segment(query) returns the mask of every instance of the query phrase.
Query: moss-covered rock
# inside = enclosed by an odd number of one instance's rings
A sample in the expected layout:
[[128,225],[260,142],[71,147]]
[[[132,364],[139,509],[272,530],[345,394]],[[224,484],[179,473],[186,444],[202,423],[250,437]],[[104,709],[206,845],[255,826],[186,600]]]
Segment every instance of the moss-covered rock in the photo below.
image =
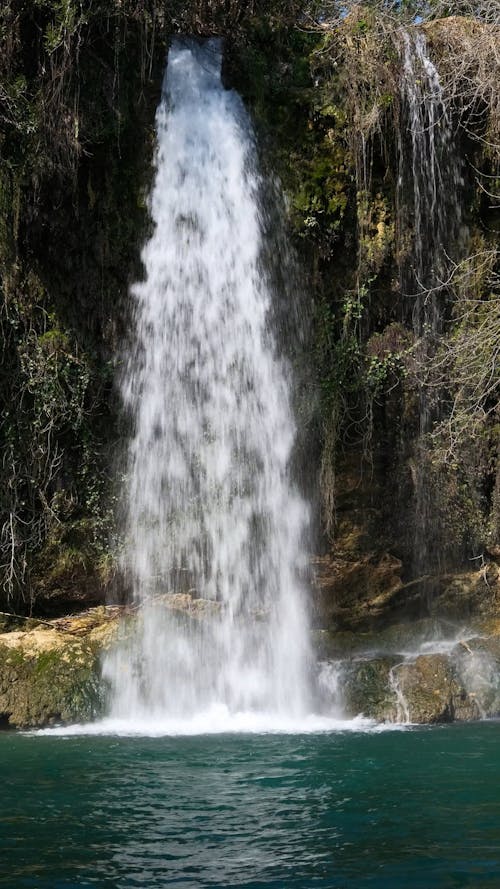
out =
[[381,722],[406,722],[416,724],[428,724],[458,721],[469,721],[496,714],[498,710],[498,691],[494,683],[479,694],[472,676],[468,674],[454,656],[441,653],[420,656],[403,660],[397,655],[353,660],[344,666],[340,685],[344,710],[347,716],[352,717],[360,714]]
[[448,622],[427,619],[413,623],[397,624],[379,632],[354,633],[350,632],[328,633],[319,631],[317,638],[321,657],[332,660],[338,681],[336,687],[345,714],[350,717],[361,714],[381,722],[435,723],[466,721],[498,716],[500,712],[500,625],[498,620],[478,621],[477,628],[483,635],[471,636],[471,631]]
[[95,657],[92,651],[73,644],[64,650],[50,650],[32,658],[22,651],[0,644],[0,715],[12,725],[20,727],[45,725],[49,723],[92,719],[100,706],[99,684],[97,679]]
[[439,723],[457,721],[470,721],[481,717],[481,711],[473,694],[468,691],[460,676],[453,659],[444,654],[420,655],[415,661],[401,664],[394,668],[392,675],[393,684],[404,702],[408,721],[414,723]]
[[357,660],[353,661],[345,667],[340,685],[344,711],[349,718],[360,714],[378,721],[385,721],[392,722],[397,720],[397,708],[394,694],[390,682],[390,675],[391,671],[398,661],[397,657],[386,656],[378,658]]
[[2,633],[0,637],[0,723],[14,727],[29,727],[42,726],[58,722],[87,721],[93,718],[101,711],[103,703],[103,689],[100,677],[100,654],[115,636],[117,625],[117,609],[96,608],[91,610],[84,615],[43,624],[33,621],[33,626]]

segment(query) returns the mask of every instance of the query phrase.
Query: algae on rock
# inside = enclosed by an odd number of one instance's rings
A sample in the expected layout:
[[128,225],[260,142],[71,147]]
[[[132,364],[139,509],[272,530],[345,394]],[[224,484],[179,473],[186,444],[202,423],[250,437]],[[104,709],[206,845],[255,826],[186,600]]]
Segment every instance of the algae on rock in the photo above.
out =
[[14,630],[0,634],[0,721],[2,725],[23,728],[62,723],[90,721],[102,712],[104,700],[104,689],[100,673],[100,657],[103,647],[111,643],[117,628],[117,618],[105,608],[97,608],[80,617],[68,618],[62,621],[54,621],[52,625],[34,623],[31,628]]

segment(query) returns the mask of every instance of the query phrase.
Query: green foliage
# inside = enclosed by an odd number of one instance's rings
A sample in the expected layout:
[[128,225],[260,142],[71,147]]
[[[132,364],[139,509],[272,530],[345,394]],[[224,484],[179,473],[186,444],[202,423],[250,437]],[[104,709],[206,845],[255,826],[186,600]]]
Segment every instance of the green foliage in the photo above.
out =
[[125,316],[123,299],[131,279],[140,275],[139,249],[148,221],[143,197],[150,177],[154,109],[164,62],[164,46],[152,39],[151,25],[162,20],[162,4],[151,3],[141,11],[134,4],[103,0],[88,6],[76,0],[32,0],[21,7],[10,1],[0,11],[0,306],[1,345],[0,412],[2,420],[0,478],[0,606],[35,608],[37,594],[46,599],[59,591],[73,599],[79,588],[102,596],[108,571],[105,557],[114,528],[114,493],[109,471],[118,434],[112,366]]
[[[329,510],[336,498],[330,489],[340,454],[347,448],[358,447],[362,461],[378,459],[391,466],[403,493],[401,502],[394,502],[394,514],[405,515],[404,497],[411,502],[411,475],[415,444],[419,435],[419,412],[423,390],[429,403],[438,404],[433,434],[428,437],[428,494],[442,525],[441,552],[455,559],[485,538],[485,527],[494,528],[488,513],[498,501],[498,439],[492,419],[498,415],[497,331],[497,288],[489,289],[491,281],[475,281],[475,294],[469,292],[475,261],[455,270],[450,264],[451,279],[466,277],[466,289],[452,286],[457,318],[449,320],[435,362],[404,326],[412,319],[400,290],[401,271],[408,260],[408,234],[398,217],[398,147],[394,135],[400,128],[400,59],[397,43],[398,26],[418,14],[430,17],[443,13],[443,5],[373,3],[349,4],[349,15],[325,28],[310,58],[316,88],[314,102],[318,114],[310,116],[320,175],[308,177],[293,206],[302,214],[302,235],[316,246],[315,282],[321,294],[316,314],[315,338],[325,460],[334,464],[330,471],[322,470]],[[486,131],[486,144],[477,152],[475,164],[489,171],[482,187],[495,194],[498,112],[493,87],[494,74],[488,68],[491,33],[476,27],[482,11],[463,7],[470,19],[429,25],[427,34],[437,58],[448,103],[470,139]],[[471,250],[474,254],[474,233],[485,224],[493,230],[497,224],[491,211],[468,190]],[[328,150],[321,120],[331,114],[334,137]],[[336,186],[347,201],[339,206],[332,204],[333,222],[328,216],[328,194],[335,200]],[[484,254],[496,258],[496,251],[482,249],[477,265],[484,264]],[[477,114],[469,132],[470,108]],[[474,437],[483,444],[474,450],[470,443]],[[331,170],[317,146],[324,146]],[[344,168],[335,162],[343,152]],[[300,161],[308,173],[311,161]],[[353,179],[355,183],[355,212],[353,216]],[[500,533],[497,518],[494,539]]]
[[393,322],[386,327],[384,331],[373,334],[366,344],[366,354],[367,358],[366,371],[366,385],[373,397],[387,394],[408,375],[408,363],[411,358],[413,335],[400,322]]
[[[14,299],[8,302],[10,335],[4,343],[4,364],[8,362],[6,381],[9,387],[2,391],[3,469],[9,479],[0,496],[0,505],[4,517],[1,536],[5,592],[15,605],[21,590],[32,599],[39,581],[32,578],[27,555],[34,559],[38,550],[47,548],[47,542],[58,531],[75,523],[79,514],[88,510],[96,523],[103,514],[105,489],[98,462],[95,408],[95,385],[99,372],[88,355],[79,348],[74,335],[58,326],[54,313],[48,315],[29,300],[48,301],[40,283],[24,300]],[[97,551],[90,534],[81,543],[82,551],[90,546],[95,559]],[[59,558],[51,545],[54,562]],[[92,484],[87,477],[92,472]]]

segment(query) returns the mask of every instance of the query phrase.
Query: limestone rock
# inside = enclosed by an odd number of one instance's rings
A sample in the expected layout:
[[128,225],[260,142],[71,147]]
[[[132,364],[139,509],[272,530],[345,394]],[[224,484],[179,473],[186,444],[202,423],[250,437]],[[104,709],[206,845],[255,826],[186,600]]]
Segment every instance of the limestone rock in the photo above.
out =
[[420,655],[413,662],[403,663],[393,669],[393,679],[406,703],[409,721],[413,723],[437,723],[457,721],[470,721],[480,718],[481,711],[473,695],[469,694],[460,678],[450,657],[444,654]]
[[339,626],[351,628],[373,620],[390,611],[403,586],[400,576],[402,565],[398,559],[387,553],[371,553],[356,559],[349,557],[328,555],[316,558],[314,562],[315,573],[316,607],[320,622],[325,626]]
[[90,610],[83,615],[42,623],[30,622],[21,629],[0,634],[0,724],[6,727],[29,727],[42,726],[58,722],[85,721],[96,716],[102,705],[102,690],[99,661],[100,653],[113,639],[117,630],[119,609],[108,609],[101,607]]
[[[334,662],[343,710],[346,716],[353,717],[360,714],[378,721],[421,723],[439,723],[455,721],[468,721],[500,715],[500,620],[491,618],[477,622],[478,636],[470,636],[470,629],[461,640],[454,642],[458,635],[458,626],[430,619],[395,625],[377,633],[317,633],[321,656]],[[423,653],[429,647],[440,649]]]

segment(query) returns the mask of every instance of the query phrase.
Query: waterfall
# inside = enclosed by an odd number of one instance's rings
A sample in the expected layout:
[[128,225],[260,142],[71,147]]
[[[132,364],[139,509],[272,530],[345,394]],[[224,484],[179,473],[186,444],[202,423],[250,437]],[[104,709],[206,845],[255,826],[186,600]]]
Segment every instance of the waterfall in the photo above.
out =
[[442,322],[442,301],[444,297],[444,285],[447,275],[447,256],[459,236],[461,221],[461,190],[464,184],[459,155],[456,146],[452,119],[444,97],[438,72],[429,55],[425,36],[420,30],[412,34],[402,31],[402,74],[401,83],[403,123],[407,130],[400,143],[400,188],[410,192],[410,207],[406,220],[413,236],[409,273],[405,285],[414,298],[413,322],[416,334],[439,334]]
[[[413,556],[413,575],[419,577],[438,570],[441,559],[439,534],[435,534],[435,505],[427,461],[429,450],[427,438],[440,414],[440,388],[427,385],[426,372],[430,358],[434,355],[445,322],[449,297],[446,282],[451,258],[456,251],[463,233],[460,208],[463,185],[463,173],[451,116],[445,100],[438,72],[429,55],[424,33],[420,30],[401,33],[400,49],[402,66],[401,89],[402,126],[399,145],[399,194],[402,265],[402,289],[411,304],[411,322],[416,342],[414,354],[420,380],[419,399],[419,426],[412,469],[415,495]],[[412,232],[411,247],[407,241],[407,231]]]
[[290,480],[289,466],[295,433],[291,404],[290,367],[279,351],[272,323],[273,291],[263,258],[263,232],[266,220],[251,124],[240,98],[221,84],[221,42],[176,39],[171,47],[157,119],[156,175],[150,201],[154,230],[142,253],[146,279],[133,287],[134,316],[133,343],[125,362],[122,386],[123,401],[133,420],[125,487],[126,537],[123,560],[131,581],[139,618],[132,637],[107,656],[104,671],[111,688],[111,716],[124,719],[193,720],[205,714],[222,725],[237,714],[299,718],[309,710],[309,653],[307,612],[301,578],[307,561],[304,546],[309,510]]

